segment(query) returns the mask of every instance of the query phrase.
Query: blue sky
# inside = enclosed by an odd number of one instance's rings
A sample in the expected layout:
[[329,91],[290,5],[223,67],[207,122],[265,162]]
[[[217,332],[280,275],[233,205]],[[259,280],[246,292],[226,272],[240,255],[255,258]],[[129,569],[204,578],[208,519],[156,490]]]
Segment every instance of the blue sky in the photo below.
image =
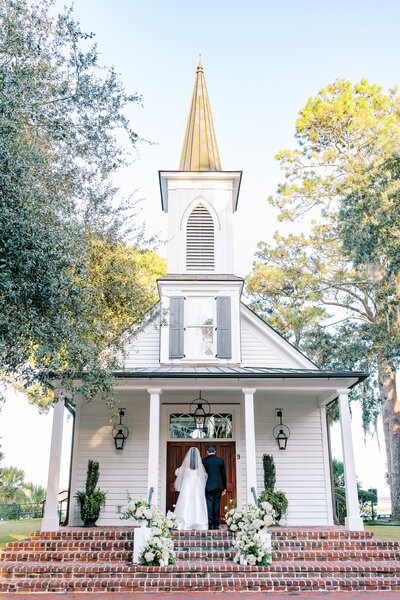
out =
[[[355,81],[365,78],[388,89],[399,83],[400,46],[399,42],[400,2],[393,0],[368,1],[352,0],[334,2],[281,0],[250,1],[134,0],[75,0],[75,15],[86,32],[95,32],[103,64],[114,64],[128,91],[142,94],[143,108],[133,107],[129,111],[134,131],[156,144],[140,144],[138,156],[132,166],[120,175],[121,195],[137,190],[136,196],[143,199],[142,215],[149,233],[159,233],[165,240],[166,222],[161,210],[157,173],[158,169],[174,169],[178,166],[198,57],[201,52],[223,169],[243,169],[243,181],[235,227],[236,243],[236,274],[245,276],[250,270],[257,241],[270,239],[276,229],[298,231],[307,224],[281,226],[266,199],[275,191],[280,175],[274,156],[281,149],[293,146],[296,116],[308,99],[337,77]],[[47,469],[50,417],[40,417],[30,409],[25,410],[26,431],[24,448],[11,432],[20,419],[24,400],[10,395],[9,407],[4,410],[0,425],[0,436],[4,435],[3,449],[7,450],[7,463],[24,467],[32,478],[43,483]],[[377,486],[387,494],[384,484],[385,460],[374,439],[364,446],[359,416],[355,416],[356,465],[360,478],[366,486]],[[337,429],[333,441],[336,456],[341,454]],[[66,2],[57,0],[56,7],[62,7]],[[165,247],[161,246],[159,252],[165,255]]]

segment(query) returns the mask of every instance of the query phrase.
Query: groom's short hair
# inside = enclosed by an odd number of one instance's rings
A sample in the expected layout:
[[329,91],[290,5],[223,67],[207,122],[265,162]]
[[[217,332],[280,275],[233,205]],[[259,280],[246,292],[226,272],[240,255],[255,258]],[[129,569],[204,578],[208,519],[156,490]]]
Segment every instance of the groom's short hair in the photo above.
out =
[[210,453],[215,453],[216,449],[215,446],[210,445],[210,446],[207,447],[207,451]]

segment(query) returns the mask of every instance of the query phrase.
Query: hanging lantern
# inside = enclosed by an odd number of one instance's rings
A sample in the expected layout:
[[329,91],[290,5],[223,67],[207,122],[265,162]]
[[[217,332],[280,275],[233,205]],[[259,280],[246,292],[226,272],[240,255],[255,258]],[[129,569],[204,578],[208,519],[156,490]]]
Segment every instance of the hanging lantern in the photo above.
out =
[[129,430],[127,426],[122,423],[122,417],[125,416],[125,411],[120,409],[119,414],[120,418],[120,422],[113,428],[112,433],[115,444],[116,450],[122,450],[124,445],[125,441],[129,435]]
[[[201,397],[201,390],[198,398],[192,401],[189,408],[189,412],[194,421],[196,429],[200,431],[204,429],[207,424],[207,420],[210,414],[211,408],[209,402]],[[206,411],[204,408],[205,405]]]
[[273,432],[273,437],[277,440],[279,449],[281,450],[285,450],[287,446],[287,442],[290,436],[290,431],[288,427],[282,423],[283,410],[277,411],[277,415],[280,419],[280,423],[274,427]]

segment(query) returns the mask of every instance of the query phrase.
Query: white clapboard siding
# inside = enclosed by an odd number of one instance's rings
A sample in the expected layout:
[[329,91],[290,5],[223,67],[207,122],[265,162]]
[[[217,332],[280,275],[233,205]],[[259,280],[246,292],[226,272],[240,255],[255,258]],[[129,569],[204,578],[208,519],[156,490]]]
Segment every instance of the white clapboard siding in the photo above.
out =
[[281,368],[294,368],[300,366],[295,364],[288,354],[283,352],[281,348],[277,346],[273,338],[268,336],[268,331],[266,325],[264,332],[253,324],[242,311],[241,318],[241,340],[242,366],[259,366]]
[[125,347],[126,352],[123,361],[126,370],[137,367],[159,366],[159,346],[160,336],[159,317],[157,316],[154,320],[145,326],[143,330],[130,340]]
[[[286,525],[329,525],[328,500],[326,490],[326,478],[330,476],[325,469],[320,407],[315,399],[302,397],[290,398],[264,396],[260,393],[255,396],[256,449],[257,457],[257,480],[259,493],[264,487],[264,477],[262,459],[263,454],[271,454],[274,458],[277,478],[276,489],[286,492],[289,503]],[[275,415],[275,408],[283,408],[283,422],[291,429],[286,451],[280,451],[272,433],[274,426],[279,422]]]
[[[72,495],[78,490],[84,490],[85,486],[88,459],[98,460],[100,468],[99,488],[107,492],[105,509],[101,513],[98,525],[111,525],[115,526],[127,524],[119,519],[118,508],[127,504],[127,491],[133,497],[147,497],[148,434],[149,420],[149,405],[148,394],[141,392],[131,392],[131,397],[122,399],[120,405],[126,408],[126,415],[122,421],[129,427],[130,433],[122,451],[117,452],[111,433],[110,414],[104,402],[95,402],[84,404],[78,410],[77,427],[75,433],[76,452],[73,466]],[[79,510],[74,500],[74,525],[81,524]]]

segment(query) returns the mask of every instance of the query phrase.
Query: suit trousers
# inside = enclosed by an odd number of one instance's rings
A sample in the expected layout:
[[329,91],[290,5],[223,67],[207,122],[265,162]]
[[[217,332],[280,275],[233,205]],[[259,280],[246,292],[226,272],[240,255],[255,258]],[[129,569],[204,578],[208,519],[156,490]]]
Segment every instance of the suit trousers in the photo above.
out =
[[213,490],[211,491],[206,491],[206,498],[208,517],[209,529],[219,527],[219,518],[222,490]]

